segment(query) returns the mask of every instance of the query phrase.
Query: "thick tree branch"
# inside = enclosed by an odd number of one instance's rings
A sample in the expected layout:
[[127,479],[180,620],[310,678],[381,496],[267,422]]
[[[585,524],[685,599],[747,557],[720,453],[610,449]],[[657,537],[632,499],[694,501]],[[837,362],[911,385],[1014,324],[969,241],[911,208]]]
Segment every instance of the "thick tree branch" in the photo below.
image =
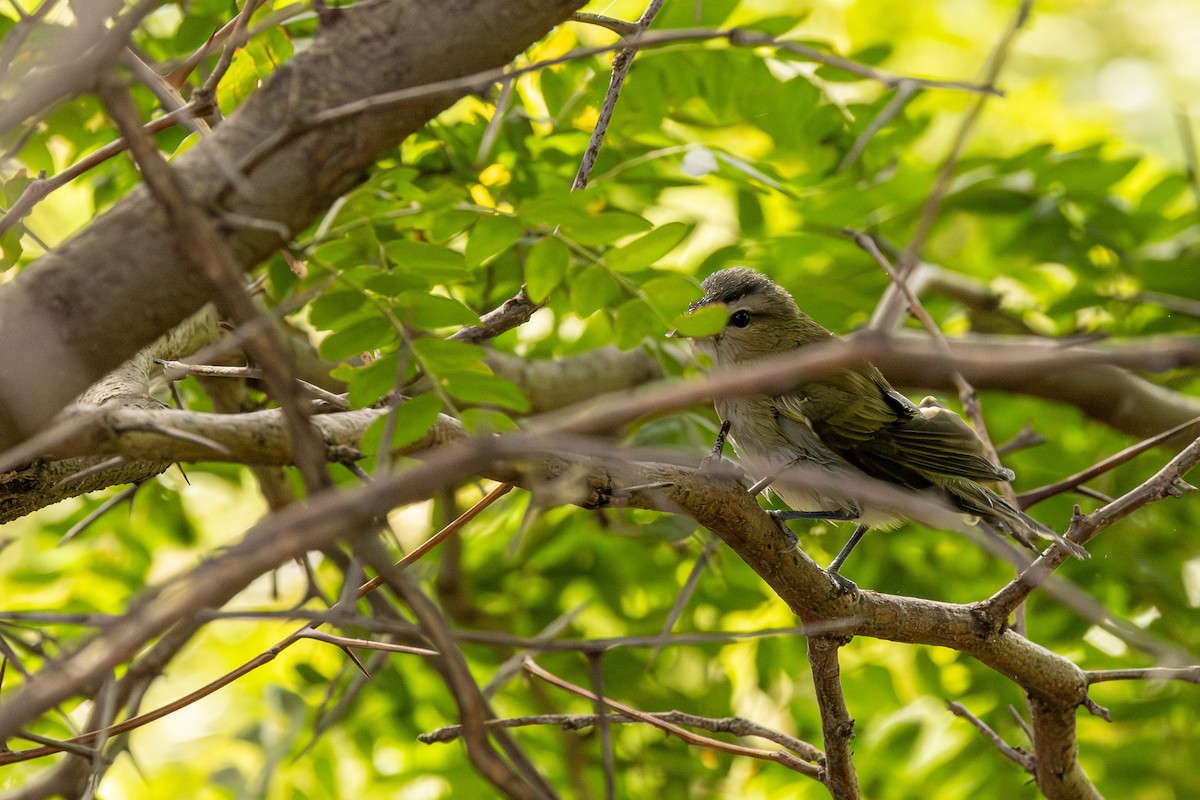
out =
[[[353,5],[304,52],[295,57],[212,134],[173,163],[190,200],[218,219],[232,214],[263,221],[292,234],[302,229],[359,179],[375,160],[468,90],[464,88],[320,127],[271,153],[244,178],[245,190],[217,196],[229,183],[219,165],[234,162],[269,134],[313,113],[400,87],[426,84],[501,66],[581,5],[581,0],[489,0],[483,3],[458,0],[433,5],[397,0]],[[202,305],[210,297],[206,281],[175,254],[164,214],[147,192],[135,190],[68,243],[28,267],[0,292],[0,355],[0,448],[7,447],[37,429],[88,386]],[[241,269],[255,264],[282,244],[282,237],[259,226],[223,230],[224,239]]]

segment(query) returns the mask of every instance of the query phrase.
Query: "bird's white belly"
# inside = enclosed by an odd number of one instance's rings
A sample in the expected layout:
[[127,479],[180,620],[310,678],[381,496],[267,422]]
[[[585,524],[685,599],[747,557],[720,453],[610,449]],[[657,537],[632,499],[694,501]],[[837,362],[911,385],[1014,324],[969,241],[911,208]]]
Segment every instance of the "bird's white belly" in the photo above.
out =
[[785,434],[771,414],[754,407],[758,398],[731,398],[717,405],[722,418],[733,420],[730,440],[748,474],[758,479],[773,478],[769,488],[793,510],[807,512],[826,512],[854,517],[846,520],[874,528],[890,528],[902,521],[902,515],[871,495],[877,488],[870,478],[828,448],[812,432],[790,424]]

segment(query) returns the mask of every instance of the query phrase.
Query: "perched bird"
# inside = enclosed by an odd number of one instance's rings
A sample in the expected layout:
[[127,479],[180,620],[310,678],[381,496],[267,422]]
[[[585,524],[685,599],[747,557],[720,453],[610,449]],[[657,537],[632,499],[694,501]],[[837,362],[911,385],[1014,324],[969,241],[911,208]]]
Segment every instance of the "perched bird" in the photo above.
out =
[[[941,501],[1032,546],[1030,533],[1059,541],[1079,558],[1088,557],[1087,552],[1018,510],[980,482],[1011,480],[1014,473],[990,461],[981,438],[960,416],[928,397],[918,406],[894,389],[874,365],[868,364],[843,370],[779,395],[752,395],[717,399],[716,408],[722,420],[729,423],[730,439],[746,467],[767,481],[793,465],[807,465],[812,480],[780,480],[772,490],[795,511],[779,513],[782,518],[816,518],[859,522],[858,527],[828,569],[840,582],[853,586],[836,573],[868,528],[888,528],[900,522],[904,514],[876,496],[864,475]],[[800,310],[788,291],[753,269],[738,267],[718,271],[702,282],[703,298],[690,306],[690,313],[709,305],[722,305],[729,313],[725,327],[716,335],[693,340],[694,348],[711,356],[716,365],[743,364],[837,338]]]

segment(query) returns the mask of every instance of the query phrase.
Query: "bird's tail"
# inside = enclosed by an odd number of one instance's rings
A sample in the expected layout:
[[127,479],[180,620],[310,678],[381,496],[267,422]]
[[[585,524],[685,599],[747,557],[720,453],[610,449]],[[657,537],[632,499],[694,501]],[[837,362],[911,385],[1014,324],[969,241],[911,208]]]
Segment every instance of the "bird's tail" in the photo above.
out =
[[958,506],[969,513],[975,514],[985,523],[1011,535],[1020,543],[1033,550],[1038,550],[1035,537],[1046,539],[1061,545],[1071,555],[1080,559],[1090,558],[1090,553],[1080,545],[1065,538],[1057,532],[1014,507],[1000,496],[972,481],[955,481],[946,488]]

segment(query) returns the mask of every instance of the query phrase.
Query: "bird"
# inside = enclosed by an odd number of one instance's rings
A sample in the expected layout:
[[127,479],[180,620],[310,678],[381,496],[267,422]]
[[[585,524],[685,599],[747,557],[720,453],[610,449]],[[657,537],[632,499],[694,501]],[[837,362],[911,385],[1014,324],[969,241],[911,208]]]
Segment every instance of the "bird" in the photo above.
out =
[[[1014,472],[992,461],[980,436],[961,416],[929,397],[916,404],[893,388],[878,368],[869,363],[840,370],[777,395],[759,394],[716,398],[715,406],[740,461],[761,473],[761,486],[797,464],[808,468],[794,480],[777,480],[771,489],[792,510],[775,513],[778,519],[806,518],[857,522],[857,526],[826,572],[848,590],[855,586],[838,571],[868,529],[887,529],[902,522],[905,514],[872,491],[870,478],[946,503],[972,522],[980,522],[1011,535],[1033,549],[1031,533],[1061,543],[1074,557],[1088,558],[1088,552],[1013,506],[984,483],[1013,480]],[[731,267],[713,273],[700,284],[704,296],[690,305],[689,314],[710,306],[721,306],[729,313],[724,327],[714,335],[692,338],[693,349],[710,356],[715,367],[745,364],[812,345],[836,341],[837,337],[798,308],[792,294],[763,274],[747,267]]]

